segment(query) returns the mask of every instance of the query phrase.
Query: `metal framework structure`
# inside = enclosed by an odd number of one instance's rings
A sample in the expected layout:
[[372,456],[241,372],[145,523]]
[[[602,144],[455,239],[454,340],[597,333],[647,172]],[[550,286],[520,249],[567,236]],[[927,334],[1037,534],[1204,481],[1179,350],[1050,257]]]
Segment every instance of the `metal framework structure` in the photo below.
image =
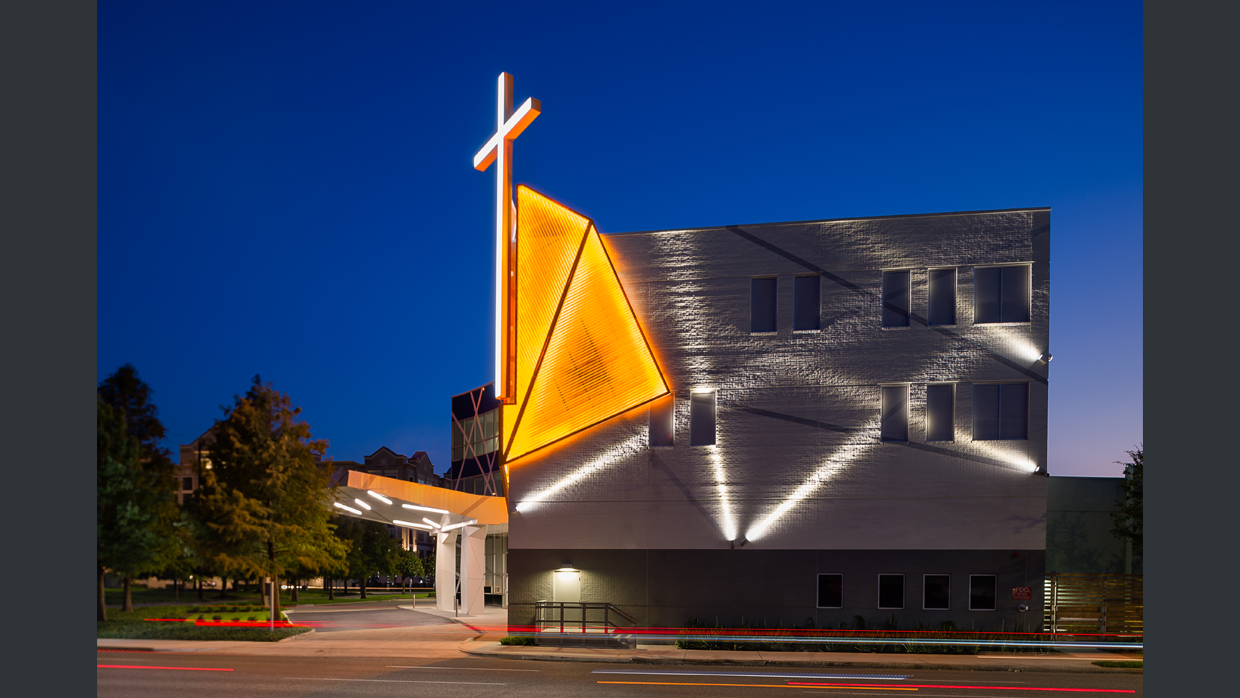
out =
[[[484,490],[481,494],[500,496],[506,492],[506,487],[501,490],[496,481],[496,473],[500,471],[500,450],[498,446],[500,406],[491,393],[495,387],[492,383],[453,397],[452,417],[454,442],[457,438],[461,438],[462,457],[458,460],[455,455],[457,447],[453,445],[452,472],[452,489],[459,491],[467,469],[465,465],[471,461],[476,462],[484,483]],[[486,434],[484,416],[493,413],[497,422],[495,435]],[[457,408],[464,403],[468,405],[468,412],[462,417]],[[488,450],[488,446],[494,439],[495,447]]]

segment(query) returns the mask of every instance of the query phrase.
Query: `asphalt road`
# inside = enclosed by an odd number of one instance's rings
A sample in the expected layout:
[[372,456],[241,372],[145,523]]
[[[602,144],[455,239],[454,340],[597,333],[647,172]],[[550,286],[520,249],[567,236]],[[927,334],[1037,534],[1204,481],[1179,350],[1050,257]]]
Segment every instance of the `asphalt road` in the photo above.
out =
[[298,624],[313,627],[317,633],[390,628],[416,628],[438,625],[457,625],[450,620],[411,610],[395,608],[390,602],[382,606],[342,607],[338,606],[308,607],[298,607],[286,610],[290,618]]
[[[535,698],[648,696],[658,698],[785,695],[807,692],[832,695],[912,695],[933,698],[949,696],[1000,697],[1029,696],[1142,696],[1142,674],[1017,673],[998,671],[966,672],[750,667],[609,664],[531,661],[477,658],[258,656],[216,655],[201,653],[99,652],[97,658],[97,695],[101,698],[127,698],[176,695],[180,698],[273,697],[409,697],[448,698],[482,696],[529,696]],[[790,682],[833,684],[829,686],[794,686]]]

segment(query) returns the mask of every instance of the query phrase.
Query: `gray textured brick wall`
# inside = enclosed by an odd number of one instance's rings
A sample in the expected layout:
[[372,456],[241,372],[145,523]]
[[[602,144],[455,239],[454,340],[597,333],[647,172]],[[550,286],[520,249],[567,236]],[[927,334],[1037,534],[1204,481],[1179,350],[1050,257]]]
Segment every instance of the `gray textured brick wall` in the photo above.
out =
[[[1024,210],[749,226],[609,235],[605,239],[626,290],[675,392],[676,445],[660,449],[646,446],[648,413],[641,408],[512,465],[510,502],[535,502],[512,514],[510,526],[514,596],[536,596],[536,569],[517,563],[523,551],[726,550],[748,535],[745,551],[1045,551],[1047,366],[1035,361],[1049,346],[1049,210]],[[1032,264],[1031,322],[994,325],[973,324],[973,272],[977,265]],[[972,384],[1011,381],[1030,384],[1029,439],[1016,441],[972,441]],[[955,441],[925,443],[925,384],[934,382],[956,383]],[[957,326],[926,327],[927,268],[957,267]],[[911,269],[913,322],[909,328],[881,328],[882,270]],[[879,442],[881,384],[910,384],[909,442]],[[689,394],[695,388],[714,388],[718,395],[717,446],[689,447]],[[778,275],[778,332],[759,335],[749,333],[750,278]],[[821,274],[820,331],[793,332],[793,276]],[[774,511],[781,512],[758,536],[751,535]]]

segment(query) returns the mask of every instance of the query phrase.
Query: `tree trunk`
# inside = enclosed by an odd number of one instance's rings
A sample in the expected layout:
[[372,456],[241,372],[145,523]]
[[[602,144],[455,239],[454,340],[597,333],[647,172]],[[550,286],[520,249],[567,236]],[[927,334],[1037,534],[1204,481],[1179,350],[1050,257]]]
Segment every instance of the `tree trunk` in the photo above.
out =
[[291,603],[299,603],[299,580],[293,580],[291,599]]
[[[274,571],[271,577],[272,580],[271,591],[273,602],[272,617],[272,621],[276,621],[280,620],[280,604],[279,581],[278,576]],[[276,554],[273,540],[269,537],[267,546],[268,548],[268,557],[272,567],[275,568]]]
[[219,592],[217,598],[223,599],[226,596],[227,578],[221,577],[221,584]]
[[197,575],[195,580],[196,582],[196,592],[198,601],[204,601],[203,597],[202,580],[201,575]]
[[173,579],[174,595],[174,599],[179,601],[179,582],[178,578],[174,575]]
[[360,595],[360,599],[365,601],[366,597],[366,578],[359,579]]
[[131,594],[131,580],[127,575],[123,580],[123,597],[122,612],[132,612],[133,610]]
[[324,577],[324,586],[327,592],[327,596],[328,600],[334,600],[334,580]]
[[105,590],[105,571],[103,566],[98,566],[98,595],[97,620],[100,622],[106,622]]

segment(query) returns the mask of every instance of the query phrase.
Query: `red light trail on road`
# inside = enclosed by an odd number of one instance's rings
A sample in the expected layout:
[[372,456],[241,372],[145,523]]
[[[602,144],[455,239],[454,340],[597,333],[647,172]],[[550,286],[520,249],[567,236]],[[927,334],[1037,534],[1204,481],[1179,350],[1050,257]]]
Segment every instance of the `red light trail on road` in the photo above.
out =
[[191,667],[173,667],[155,666],[133,665],[97,665],[97,668],[137,669],[183,670],[198,671],[220,671],[231,672],[235,670],[231,668],[213,668]]

